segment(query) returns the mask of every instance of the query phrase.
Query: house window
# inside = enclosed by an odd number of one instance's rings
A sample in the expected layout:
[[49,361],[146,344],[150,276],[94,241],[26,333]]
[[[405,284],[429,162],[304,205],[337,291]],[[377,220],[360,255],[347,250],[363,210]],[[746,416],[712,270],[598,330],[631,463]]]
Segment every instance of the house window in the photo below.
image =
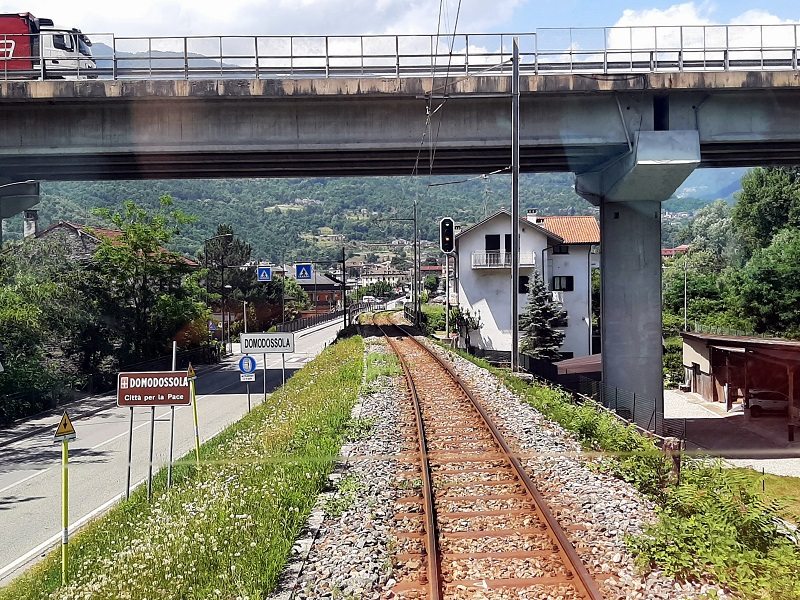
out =
[[554,276],[552,280],[552,291],[574,291],[574,276]]
[[569,254],[569,246],[567,245],[557,245],[553,247],[553,254]]
[[499,252],[500,248],[500,234],[491,234],[489,235],[485,235],[485,248],[486,252]]
[[512,243],[511,234],[505,234],[504,244],[505,246],[505,252],[509,253],[512,252]]
[[529,276],[519,276],[518,283],[518,294],[525,294],[529,293]]

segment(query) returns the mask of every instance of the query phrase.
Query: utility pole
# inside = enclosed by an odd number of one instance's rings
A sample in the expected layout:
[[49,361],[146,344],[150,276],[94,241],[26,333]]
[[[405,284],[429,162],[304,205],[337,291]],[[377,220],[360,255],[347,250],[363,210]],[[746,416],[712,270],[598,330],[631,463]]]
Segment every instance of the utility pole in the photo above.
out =
[[347,305],[346,288],[346,260],[345,249],[343,245],[342,250],[342,280],[341,284],[342,296],[343,319],[343,323],[344,327],[347,327],[348,323]]
[[687,298],[687,286],[688,264],[688,249],[684,256],[684,286],[683,295],[684,305],[683,309],[684,315],[683,331],[687,331],[687,315],[688,317],[687,308],[688,301]]
[[512,205],[511,228],[512,241],[511,272],[511,310],[512,328],[511,371],[516,373],[519,369],[519,334],[518,311],[519,252],[519,188],[520,166],[520,101],[519,78],[519,37],[513,37],[512,76]]
[[414,327],[419,327],[419,314],[422,307],[420,306],[419,289],[419,263],[418,265],[419,252],[417,248],[417,240],[420,232],[417,229],[417,198],[415,194],[414,199],[414,266],[413,270],[414,274]]

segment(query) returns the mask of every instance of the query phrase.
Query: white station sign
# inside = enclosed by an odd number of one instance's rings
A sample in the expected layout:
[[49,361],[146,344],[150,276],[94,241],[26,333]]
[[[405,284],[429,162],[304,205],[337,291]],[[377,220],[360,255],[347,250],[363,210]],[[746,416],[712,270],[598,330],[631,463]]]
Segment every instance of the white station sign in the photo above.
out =
[[278,332],[276,333],[249,333],[240,335],[241,352],[244,354],[287,353],[293,353],[295,348],[294,339],[294,333],[290,332]]

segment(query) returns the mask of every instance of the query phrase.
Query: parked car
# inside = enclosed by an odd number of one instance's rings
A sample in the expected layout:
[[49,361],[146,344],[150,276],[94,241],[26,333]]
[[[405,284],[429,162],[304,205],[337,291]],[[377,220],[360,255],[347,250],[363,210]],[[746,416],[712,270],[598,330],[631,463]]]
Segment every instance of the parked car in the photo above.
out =
[[788,410],[788,396],[781,392],[773,390],[759,389],[754,389],[750,391],[749,400],[750,413],[752,417],[757,417],[761,415],[766,411],[785,412]]

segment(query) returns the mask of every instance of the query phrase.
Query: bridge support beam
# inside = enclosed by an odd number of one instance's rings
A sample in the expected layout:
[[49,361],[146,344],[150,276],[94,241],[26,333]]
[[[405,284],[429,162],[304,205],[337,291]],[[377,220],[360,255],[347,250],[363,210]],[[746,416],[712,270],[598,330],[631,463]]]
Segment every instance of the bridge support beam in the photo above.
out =
[[39,181],[26,181],[22,182],[0,184],[0,246],[2,246],[2,221],[5,219],[20,213],[30,208],[39,203],[40,197]]
[[664,411],[662,363],[661,242],[660,203],[671,195],[700,162],[699,136],[696,131],[639,132],[632,143],[631,151],[613,163],[591,173],[577,174],[576,191],[600,207],[601,251],[601,322],[603,379],[606,384],[637,395],[636,417],[650,421],[650,402],[655,401],[655,413],[651,424],[661,431]]

